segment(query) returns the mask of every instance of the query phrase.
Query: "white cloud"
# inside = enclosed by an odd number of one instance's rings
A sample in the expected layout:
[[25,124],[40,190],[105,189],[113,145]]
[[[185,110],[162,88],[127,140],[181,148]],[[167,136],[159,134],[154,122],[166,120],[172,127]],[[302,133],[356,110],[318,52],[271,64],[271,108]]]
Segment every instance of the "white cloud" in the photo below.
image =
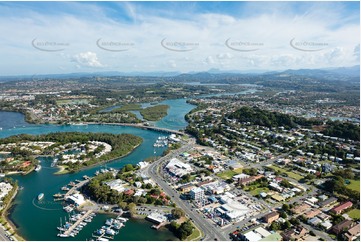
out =
[[[224,14],[206,13],[195,13],[187,15],[187,18],[176,18],[178,9],[175,10],[174,18],[170,18],[171,14],[158,14],[130,3],[115,4],[124,10],[127,20],[125,21],[110,17],[116,14],[104,8],[87,3],[77,4],[63,3],[75,9],[82,9],[80,15],[68,13],[50,15],[23,8],[17,16],[1,15],[3,6],[0,5],[0,32],[5,33],[0,40],[1,65],[0,72],[4,74],[53,73],[77,71],[74,61],[79,67],[96,68],[101,67],[105,70],[126,71],[135,71],[174,70],[186,72],[207,70],[211,67],[227,70],[254,68],[274,70],[308,68],[333,67],[338,65],[347,66],[359,64],[359,43],[360,28],[359,24],[346,19],[336,11],[324,11],[316,4],[302,14],[295,14],[288,11],[287,3],[278,3],[277,6],[284,6],[284,11],[276,8],[258,13],[247,14],[237,17]],[[316,52],[299,51],[290,46],[290,41],[293,37],[297,41],[325,42],[329,44],[324,50]],[[42,41],[52,41],[70,44],[60,52],[46,52],[37,50],[31,46],[31,41],[36,38]],[[169,51],[160,45],[163,38],[176,42],[199,43],[198,47],[186,52]],[[100,49],[95,43],[99,39],[115,43],[134,43],[134,46],[123,52],[113,52]],[[257,46],[258,51],[246,52],[232,50],[225,45],[225,41],[230,38],[231,40],[262,44],[262,46]],[[264,3],[250,3],[256,11],[259,6],[269,9]],[[254,49],[248,46],[240,46],[240,49]],[[108,49],[124,49],[117,46]],[[11,11],[16,12],[16,7],[12,7]],[[17,73],[20,69],[25,73]],[[338,23],[343,25],[335,27]],[[60,65],[65,69],[59,69]]]
[[234,56],[233,55],[227,52],[228,53],[221,53],[216,55],[217,58],[220,59],[230,59]]
[[170,60],[169,59],[168,64],[171,68],[176,68],[177,66],[176,62],[174,60]]
[[212,56],[208,56],[205,60],[204,63],[207,64],[211,65],[215,63],[215,62]]
[[355,46],[353,54],[356,58],[358,61],[360,57],[360,44],[356,45],[358,46]]
[[71,61],[76,62],[78,65],[88,67],[103,67],[103,66],[98,59],[97,54],[93,52],[87,51],[89,52],[84,52],[74,55],[71,59]]

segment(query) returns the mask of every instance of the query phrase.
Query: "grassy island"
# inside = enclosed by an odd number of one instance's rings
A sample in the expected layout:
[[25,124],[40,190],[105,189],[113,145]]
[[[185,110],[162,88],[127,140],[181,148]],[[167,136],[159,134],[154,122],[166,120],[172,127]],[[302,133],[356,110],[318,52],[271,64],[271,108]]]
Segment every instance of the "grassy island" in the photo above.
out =
[[[128,154],[143,142],[141,137],[129,134],[88,133],[74,132],[65,132],[63,133],[52,133],[41,135],[29,135],[23,134],[0,139],[0,145],[1,151],[9,152],[11,156],[31,156],[35,157],[41,155],[55,156],[59,159],[58,164],[63,167],[62,173],[70,172],[74,172],[82,168],[109,161],[122,157]],[[78,151],[73,155],[65,154],[66,151]]]
[[167,111],[169,107],[168,105],[155,105],[157,106],[148,107],[144,109],[143,108],[140,112],[144,119],[148,120],[149,121],[157,121],[161,119],[167,115]]

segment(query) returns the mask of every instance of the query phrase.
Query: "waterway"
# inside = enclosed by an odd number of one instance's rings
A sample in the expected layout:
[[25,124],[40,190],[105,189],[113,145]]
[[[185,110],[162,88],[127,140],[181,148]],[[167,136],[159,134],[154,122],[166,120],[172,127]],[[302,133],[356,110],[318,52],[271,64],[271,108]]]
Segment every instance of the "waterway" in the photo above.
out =
[[[167,116],[156,122],[148,122],[153,124],[158,127],[176,130],[182,129],[186,127],[187,123],[184,118],[187,113],[195,107],[195,105],[188,104],[186,99],[174,99],[172,100],[165,100],[158,103],[141,103],[142,108],[146,108],[151,106],[160,105],[164,104],[169,106],[169,109],[167,111]],[[109,112],[115,109],[120,107],[122,105],[115,105],[101,110],[101,112]],[[130,111],[138,117],[136,118],[143,120],[143,118],[139,111]]]
[[[58,232],[56,228],[60,223],[60,217],[64,223],[67,213],[62,210],[62,206],[60,202],[54,202],[52,195],[61,191],[61,187],[76,179],[81,179],[85,175],[93,176],[95,171],[99,169],[99,166],[87,169],[73,174],[53,175],[58,169],[50,166],[53,159],[50,157],[42,157],[38,159],[41,161],[42,169],[38,172],[33,172],[26,176],[18,175],[12,175],[24,189],[20,191],[14,201],[14,205],[11,211],[10,219],[14,222],[20,235],[29,240],[65,240],[56,236]],[[86,125],[82,126],[70,125],[34,125],[25,123],[23,114],[8,112],[0,112],[2,129],[0,132],[0,138],[6,137],[23,133],[30,134],[43,134],[53,132],[104,132],[117,134],[124,133],[130,133],[139,136],[143,138],[143,143],[130,154],[125,157],[106,164],[106,167],[119,168],[128,163],[135,164],[151,156],[160,156],[165,148],[153,148],[153,144],[159,136],[165,134],[156,131],[139,129],[131,127],[116,126],[108,125]],[[152,224],[144,220],[130,220],[126,224],[114,238],[116,240],[156,240],[161,241],[178,239],[171,232],[166,229],[158,231],[150,228]],[[195,106],[186,103],[186,99],[178,99],[161,102],[169,105],[168,115],[158,122],[155,123],[156,126],[172,129],[180,129],[185,128],[187,124],[183,116]],[[91,239],[91,233],[102,226],[109,215],[97,215],[94,220],[90,223],[74,238],[66,238],[66,240],[87,240]],[[39,193],[45,193],[44,199],[39,202],[35,199]]]
[[[58,202],[54,202],[52,195],[56,193],[60,192],[61,187],[76,179],[82,179],[83,175],[93,176],[95,171],[99,169],[99,166],[87,169],[73,174],[54,175],[58,168],[49,166],[53,160],[51,157],[42,157],[38,159],[41,161],[42,169],[38,172],[33,172],[26,176],[18,175],[12,175],[24,189],[20,190],[14,201],[14,205],[11,210],[10,218],[17,227],[17,232],[27,240],[65,240],[56,236],[58,232],[56,228],[60,223],[60,217],[63,222],[67,213],[62,210],[62,205]],[[123,133],[128,133],[143,137],[143,143],[127,156],[116,160],[106,164],[106,167],[119,168],[128,163],[135,164],[151,156],[160,156],[165,148],[153,148],[153,144],[159,136],[164,134],[156,131],[139,129],[131,127],[116,126],[108,125],[86,125],[82,126],[66,125],[35,125],[26,123],[22,114],[10,112],[0,112],[0,126],[2,129],[0,132],[0,138],[24,133],[29,134],[43,134],[53,132],[69,132],[73,131],[82,132],[102,132],[118,134]],[[157,231],[150,228],[151,223],[143,220],[130,220],[126,224],[115,237],[115,240],[156,240],[161,241],[178,239],[172,233],[165,229]],[[166,100],[159,103],[169,105],[168,115],[159,121],[154,123],[155,126],[165,128],[177,130],[186,128],[187,123],[184,118],[185,114],[196,106],[186,103],[186,99],[177,99],[175,100]],[[66,238],[66,240],[90,240],[92,232],[101,227],[109,215],[97,215],[94,220],[90,223],[74,238]],[[39,193],[45,193],[44,199],[39,202],[35,199]],[[145,107],[151,104],[144,104]]]

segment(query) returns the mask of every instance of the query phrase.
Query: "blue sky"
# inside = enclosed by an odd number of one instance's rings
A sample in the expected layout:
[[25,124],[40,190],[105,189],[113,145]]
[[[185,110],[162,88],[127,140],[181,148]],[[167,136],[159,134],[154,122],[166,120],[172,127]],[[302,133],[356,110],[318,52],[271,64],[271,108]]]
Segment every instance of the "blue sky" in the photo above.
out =
[[0,75],[9,75],[112,71],[130,72],[137,71],[177,71],[181,72],[204,71],[211,69],[244,71],[251,70],[274,70],[350,66],[359,64],[360,28],[360,2],[0,2],[0,30],[2,34],[0,49]]

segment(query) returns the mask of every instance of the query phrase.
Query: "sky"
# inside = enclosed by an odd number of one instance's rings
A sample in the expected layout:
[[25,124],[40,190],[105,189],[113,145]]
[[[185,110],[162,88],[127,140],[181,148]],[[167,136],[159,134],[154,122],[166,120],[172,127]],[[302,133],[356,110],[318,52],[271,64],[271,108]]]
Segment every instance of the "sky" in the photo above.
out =
[[0,75],[26,75],[116,71],[123,72],[199,72],[214,69],[222,71],[252,71],[339,67],[359,65],[360,59],[360,2],[354,2],[0,2]]

